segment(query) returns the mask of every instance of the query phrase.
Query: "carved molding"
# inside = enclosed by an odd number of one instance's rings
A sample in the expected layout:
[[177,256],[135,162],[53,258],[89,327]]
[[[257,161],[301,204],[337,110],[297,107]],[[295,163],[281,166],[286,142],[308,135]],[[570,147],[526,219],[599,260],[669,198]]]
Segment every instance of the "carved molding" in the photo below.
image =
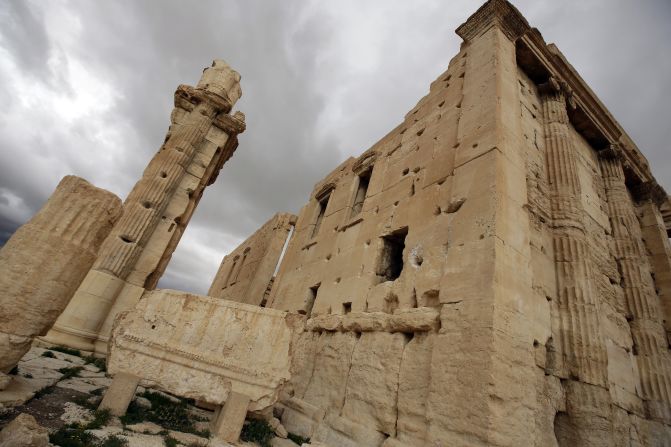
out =
[[233,115],[225,114],[221,114],[217,116],[213,122],[215,126],[223,130],[230,135],[236,135],[242,133],[246,128],[245,117],[243,113],[238,111]]
[[598,156],[604,159],[613,160],[618,160],[622,161],[624,158],[623,150],[620,144],[611,144],[609,147],[598,152]]
[[530,27],[527,21],[517,9],[506,0],[490,0],[469,17],[467,21],[456,29],[456,33],[467,42],[481,35],[486,31],[493,26],[498,26],[509,39],[515,40],[526,32]]
[[377,152],[373,151],[368,151],[361,155],[352,166],[352,171],[357,175],[365,171],[372,166],[375,162],[377,158]]
[[663,187],[654,180],[642,183],[631,188],[632,195],[637,202],[640,202],[650,200],[658,206],[660,206],[667,202],[668,196]]

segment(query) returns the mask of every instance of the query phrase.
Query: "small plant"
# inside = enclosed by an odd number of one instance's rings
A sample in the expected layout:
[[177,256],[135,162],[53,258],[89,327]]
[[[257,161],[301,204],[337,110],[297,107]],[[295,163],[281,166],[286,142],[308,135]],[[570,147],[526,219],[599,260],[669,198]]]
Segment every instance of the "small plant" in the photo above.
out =
[[50,358],[54,358],[56,357],[52,351],[48,350],[45,350],[41,355],[41,357]]
[[91,447],[95,438],[92,434],[86,432],[84,428],[78,424],[66,424],[55,432],[49,435],[49,439],[52,444],[63,447]]
[[50,348],[51,351],[54,351],[79,357],[83,357],[81,351],[61,346],[55,346]]
[[289,439],[300,446],[304,444],[310,443],[310,439],[297,435],[293,433],[288,433],[288,439]]
[[90,394],[96,396],[102,396],[105,391],[105,388],[103,387],[99,388],[98,388],[91,391]]
[[100,443],[99,442],[98,447],[121,447],[126,446],[128,445],[128,441],[115,435],[110,435]]
[[176,447],[180,444],[179,443],[176,439],[171,437],[171,436],[168,435],[164,437],[164,443],[166,447]]
[[102,427],[108,423],[111,418],[111,412],[107,409],[100,410],[95,410],[93,414],[94,417],[93,420],[86,425],[86,429],[90,429],[94,430]]
[[10,370],[8,374],[11,375],[17,375],[18,373],[18,366],[16,366]]
[[65,380],[74,377],[78,376],[79,372],[84,368],[81,367],[63,367],[65,368],[60,368],[58,371],[64,375],[61,378],[61,380]]
[[86,364],[92,364],[102,371],[106,371],[106,363],[104,358],[94,357],[96,356],[90,355],[85,357],[84,358]]
[[129,425],[145,421],[149,421],[157,424],[163,427],[187,433],[202,434],[195,429],[193,420],[188,410],[186,400],[180,400],[176,402],[162,394],[147,391],[139,395],[151,401],[151,408],[145,408],[139,405],[134,401],[131,402],[125,415],[120,418],[124,425]]
[[88,400],[88,398],[84,396],[78,396],[72,399],[72,401],[76,404],[82,407],[86,408],[90,410],[95,410],[97,406]]
[[55,391],[55,386],[51,385],[53,386],[46,387],[39,390],[34,394],[33,399],[39,399],[44,396],[50,394]]
[[265,420],[254,419],[246,421],[241,431],[240,440],[248,442],[256,442],[262,447],[270,447],[270,441],[274,436],[273,430]]

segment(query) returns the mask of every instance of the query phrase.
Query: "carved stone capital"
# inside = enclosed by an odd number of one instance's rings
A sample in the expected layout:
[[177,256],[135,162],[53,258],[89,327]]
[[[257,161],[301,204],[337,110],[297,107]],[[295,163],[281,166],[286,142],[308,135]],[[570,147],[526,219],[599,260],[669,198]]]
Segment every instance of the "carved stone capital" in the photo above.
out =
[[233,115],[225,114],[221,114],[216,117],[213,123],[215,126],[223,130],[230,135],[236,135],[242,133],[246,129],[245,118],[244,113],[237,111]]
[[656,181],[652,180],[639,184],[631,189],[632,195],[637,202],[649,200],[659,206],[665,203],[668,199],[666,192]]
[[232,105],[231,101],[227,98],[200,88],[196,88],[186,85],[180,85],[175,92],[175,107],[179,107],[189,111],[193,110],[194,106],[204,102],[213,107],[216,112],[222,112],[226,113],[230,112]]
[[604,159],[611,160],[623,160],[624,158],[623,150],[620,144],[614,143],[615,144],[610,144],[607,148],[602,150],[598,152],[599,157]]
[[481,35],[486,31],[493,26],[500,28],[507,37],[514,41],[530,29],[530,26],[526,20],[516,8],[506,0],[489,0],[479,9],[464,23],[457,28],[456,33],[467,42]]

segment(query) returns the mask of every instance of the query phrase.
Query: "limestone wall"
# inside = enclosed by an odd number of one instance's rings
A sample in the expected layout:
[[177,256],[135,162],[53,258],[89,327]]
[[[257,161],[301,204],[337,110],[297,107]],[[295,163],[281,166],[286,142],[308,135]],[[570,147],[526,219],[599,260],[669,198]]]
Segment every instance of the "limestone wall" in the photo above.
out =
[[262,304],[273,277],[283,249],[287,243],[297,219],[294,215],[286,213],[279,213],[274,216],[252,235],[224,258],[209,289],[208,295],[219,298],[256,305]]
[[70,300],[94,261],[100,246],[122,213],[121,201],[112,193],[95,187],[79,177],[65,176],[47,202],[33,218],[17,230],[0,251],[0,376],[12,369],[29,348],[35,336],[46,334]]
[[559,446],[664,445],[671,437],[667,284],[671,261],[663,213],[668,199],[652,178],[646,160],[557,49],[545,43],[508,2],[490,0],[458,30],[465,42],[448,67],[398,127],[357,158],[348,159],[316,185],[298,218],[296,230],[272,289],[268,306],[307,314],[307,330],[297,342],[290,385],[281,405],[282,420],[289,430],[332,445],[411,446],[436,445],[518,445]]

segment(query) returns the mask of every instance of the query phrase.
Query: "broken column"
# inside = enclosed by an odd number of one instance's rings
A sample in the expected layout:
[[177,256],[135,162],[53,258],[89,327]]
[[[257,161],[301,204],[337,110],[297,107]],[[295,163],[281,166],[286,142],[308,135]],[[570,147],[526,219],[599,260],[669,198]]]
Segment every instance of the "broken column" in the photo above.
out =
[[164,144],[148,165],[142,176],[125,201],[124,214],[102,246],[100,254],[68,307],[44,340],[48,342],[105,354],[114,317],[120,312],[132,308],[146,289],[154,289],[165,269],[206,187],[214,182],[223,164],[231,157],[237,146],[237,135],[244,130],[244,115],[238,112],[230,116],[231,108],[241,95],[239,83],[240,76],[223,61],[218,60],[205,70],[196,88],[184,85],[179,86],[175,94],[175,107],[171,115],[171,125]]
[[121,201],[112,193],[95,187],[83,179],[73,176],[66,176],[40,211],[27,223],[18,229],[0,251],[0,373],[8,373],[29,349],[34,337],[46,334],[68,303],[95,260],[99,248],[119,218],[122,210]]

